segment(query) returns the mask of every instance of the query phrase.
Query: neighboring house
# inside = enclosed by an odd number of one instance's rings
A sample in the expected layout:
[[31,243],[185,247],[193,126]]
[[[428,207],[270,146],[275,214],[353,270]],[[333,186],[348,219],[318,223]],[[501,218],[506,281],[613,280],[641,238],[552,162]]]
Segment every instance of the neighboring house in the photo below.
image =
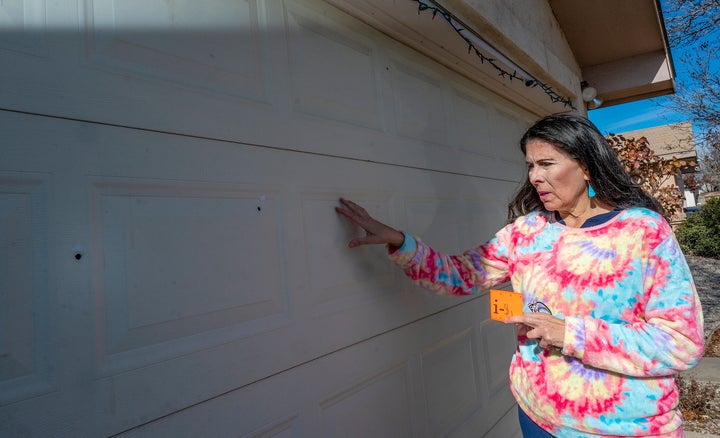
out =
[[[697,190],[688,190],[683,183],[683,176],[695,174],[700,169],[697,165],[697,152],[691,122],[686,122],[672,124],[619,133],[626,138],[646,138],[649,146],[657,156],[665,160],[676,158],[693,164],[683,167],[677,175],[669,175],[663,186],[675,186],[684,194],[683,208],[695,208],[699,200]],[[684,220],[685,214],[681,212],[672,218],[673,222]]]
[[710,192],[701,192],[698,197],[698,205],[700,206],[704,204],[706,202],[711,199],[718,198],[720,197],[720,192],[718,191],[714,191]]
[[[332,210],[341,195],[357,200],[380,219],[418,235],[445,251],[460,251],[485,241],[505,223],[506,204],[527,172],[517,144],[522,133],[538,117],[571,109],[531,82],[506,77],[472,53],[447,22],[409,0],[211,0],[199,2],[76,0],[40,1],[0,2],[0,275],[0,436],[249,436],[358,437],[519,436],[515,405],[507,384],[508,363],[516,345],[514,328],[489,320],[488,294],[464,298],[440,298],[412,285],[385,258],[383,248],[346,249],[353,228]],[[584,113],[580,82],[587,81],[608,105],[674,92],[672,68],[657,3],[653,0],[447,1],[442,3],[483,40],[477,47],[505,71],[539,81]]]

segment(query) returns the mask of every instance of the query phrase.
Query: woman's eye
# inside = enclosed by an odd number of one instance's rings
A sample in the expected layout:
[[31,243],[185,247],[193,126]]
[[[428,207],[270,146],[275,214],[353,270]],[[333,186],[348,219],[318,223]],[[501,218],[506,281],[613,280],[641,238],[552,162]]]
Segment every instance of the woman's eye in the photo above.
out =
[[538,166],[542,168],[546,168],[551,166],[555,163],[551,162],[537,162],[539,163],[527,164],[527,168],[529,172],[530,171],[536,166]]

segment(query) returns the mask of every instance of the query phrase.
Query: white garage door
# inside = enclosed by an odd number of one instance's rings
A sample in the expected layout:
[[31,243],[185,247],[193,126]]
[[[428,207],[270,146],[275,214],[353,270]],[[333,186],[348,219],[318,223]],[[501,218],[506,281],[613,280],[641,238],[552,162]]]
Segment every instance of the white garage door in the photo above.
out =
[[513,330],[488,319],[487,295],[464,300],[436,297],[413,286],[386,259],[381,248],[346,249],[346,242],[355,231],[332,211],[339,195],[358,200],[379,218],[413,232],[446,251],[460,251],[489,237],[504,221],[506,203],[525,169],[515,144],[532,116],[321,1],[20,0],[0,2],[0,134],[0,436],[420,436],[509,436],[518,430],[507,384],[508,361],[515,345]]

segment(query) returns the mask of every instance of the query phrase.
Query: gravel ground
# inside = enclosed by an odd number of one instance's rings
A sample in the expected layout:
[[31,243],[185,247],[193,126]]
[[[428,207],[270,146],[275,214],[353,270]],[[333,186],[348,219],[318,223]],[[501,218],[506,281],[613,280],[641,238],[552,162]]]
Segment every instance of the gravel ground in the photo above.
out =
[[702,303],[705,322],[705,336],[708,340],[712,333],[720,327],[720,260],[693,256],[686,256],[689,265],[695,281],[696,287]]
[[[696,287],[702,304],[705,321],[705,331],[706,345],[705,356],[720,357],[720,260],[690,256],[686,256],[695,281]],[[720,435],[720,382],[702,383],[700,388],[695,388],[696,394],[701,393],[703,398],[708,400],[706,407],[707,412],[692,419],[695,415],[685,414],[684,430],[707,434]],[[686,395],[687,399],[691,399],[693,395]]]
[[[690,391],[694,394],[681,399],[681,410],[684,419],[683,426],[683,431],[690,431],[713,436],[720,436],[720,384],[716,383],[700,382],[695,382],[697,386],[688,388],[684,391]],[[699,409],[695,409],[687,410],[683,409],[683,403],[696,406],[703,406]]]

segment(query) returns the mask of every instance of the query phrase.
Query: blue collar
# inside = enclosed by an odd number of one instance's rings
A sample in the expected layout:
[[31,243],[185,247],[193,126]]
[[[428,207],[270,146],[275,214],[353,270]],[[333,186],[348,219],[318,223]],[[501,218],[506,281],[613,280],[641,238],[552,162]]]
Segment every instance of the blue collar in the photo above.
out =
[[[586,228],[594,226],[599,225],[608,221],[620,213],[622,210],[618,208],[614,209],[614,210],[594,216],[588,219],[584,222],[580,228]],[[556,210],[555,217],[556,221],[564,225],[568,225],[564,221]]]

